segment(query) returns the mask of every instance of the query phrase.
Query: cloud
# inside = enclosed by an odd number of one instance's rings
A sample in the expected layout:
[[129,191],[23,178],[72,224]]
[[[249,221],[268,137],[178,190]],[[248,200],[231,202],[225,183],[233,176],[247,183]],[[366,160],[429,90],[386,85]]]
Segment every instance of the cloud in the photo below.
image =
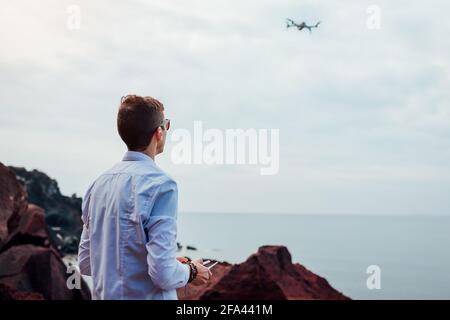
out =
[[[150,94],[162,100],[174,127],[193,129],[193,120],[201,120],[209,128],[280,128],[280,174],[275,177],[260,177],[257,168],[229,166],[219,167],[174,166],[166,154],[159,161],[162,167],[173,173],[181,188],[180,208],[191,211],[273,211],[339,213],[349,210],[356,213],[380,212],[394,210],[400,213],[411,213],[411,205],[406,200],[396,201],[392,195],[407,200],[407,193],[422,194],[416,207],[420,214],[428,204],[439,212],[449,212],[449,205],[436,199],[439,190],[450,190],[448,141],[449,119],[449,43],[446,39],[450,24],[445,14],[450,5],[441,0],[434,4],[378,2],[382,15],[381,30],[368,30],[366,24],[368,2],[302,1],[273,0],[236,2],[215,1],[130,1],[112,4],[107,1],[65,1],[47,0],[45,4],[22,0],[11,2],[1,0],[0,37],[5,50],[0,51],[0,79],[2,86],[0,98],[0,161],[40,169],[58,179],[64,192],[82,194],[90,181],[120,158],[124,150],[115,130],[115,116],[120,97],[127,93]],[[312,23],[321,20],[320,28],[310,33],[284,28],[287,17]],[[67,5],[78,4],[81,10],[81,30],[67,30]],[[390,201],[373,201],[373,193],[380,199],[387,197]]]

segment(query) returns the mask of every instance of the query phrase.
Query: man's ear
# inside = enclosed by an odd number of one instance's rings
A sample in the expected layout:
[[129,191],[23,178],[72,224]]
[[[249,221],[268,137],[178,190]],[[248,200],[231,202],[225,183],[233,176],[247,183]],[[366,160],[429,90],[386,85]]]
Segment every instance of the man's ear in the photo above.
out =
[[159,126],[155,132],[155,137],[157,142],[161,140],[163,136],[162,134],[162,130]]

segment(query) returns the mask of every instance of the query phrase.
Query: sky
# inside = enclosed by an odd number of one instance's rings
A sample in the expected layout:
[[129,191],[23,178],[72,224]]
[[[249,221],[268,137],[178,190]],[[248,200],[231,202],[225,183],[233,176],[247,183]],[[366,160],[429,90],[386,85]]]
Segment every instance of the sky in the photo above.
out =
[[[77,0],[12,1],[0,0],[0,152],[0,163],[44,171],[58,181],[62,193],[83,195],[90,182],[121,159],[126,149],[116,131],[116,116],[120,98],[129,93],[153,96],[164,103],[167,117],[171,119],[171,132],[178,128],[193,130],[195,121],[202,121],[204,128],[279,129],[279,170],[277,174],[263,176],[256,165],[190,165],[172,163],[170,154],[173,143],[169,137],[165,153],[157,157],[157,164],[177,181],[179,189],[179,210],[185,212],[273,213],[313,214],[351,214],[450,215],[450,43],[448,39],[450,2],[446,1],[290,1],[286,0],[210,1],[97,1]],[[285,28],[286,17],[312,24],[321,20],[320,27],[311,32]],[[367,23],[373,16],[372,5],[377,5],[379,28]],[[74,6],[79,12],[79,28],[73,28]]]

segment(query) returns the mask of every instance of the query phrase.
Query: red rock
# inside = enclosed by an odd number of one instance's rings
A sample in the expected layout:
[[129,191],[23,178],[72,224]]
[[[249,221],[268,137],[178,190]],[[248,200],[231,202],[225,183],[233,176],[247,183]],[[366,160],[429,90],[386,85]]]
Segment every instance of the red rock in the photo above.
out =
[[23,215],[18,228],[19,233],[28,235],[34,237],[48,240],[49,234],[48,236],[47,227],[45,221],[45,214],[43,209],[33,204],[28,204],[27,210],[25,214]]
[[33,245],[17,245],[10,248],[0,255],[0,282],[22,292],[37,293],[41,294],[44,298],[53,300],[90,298],[84,293],[89,292],[85,284],[83,290],[69,290],[66,284],[67,278],[67,269],[56,250],[52,248],[41,247]]
[[15,229],[19,225],[22,214],[26,211],[27,207],[26,193],[16,178],[15,175],[11,170],[0,163],[0,250],[9,240],[11,236],[11,231]]
[[223,300],[227,299],[232,300],[251,300],[256,299],[267,300],[271,299],[275,300],[298,299],[326,299],[337,300],[350,299],[331,287],[327,280],[311,272],[301,265],[292,263],[291,256],[286,247],[282,246],[261,246],[257,253],[252,255],[243,263],[234,265],[230,268],[214,283],[205,288],[202,293],[199,289],[192,297],[188,296],[184,299],[194,298],[202,300]]
[[4,284],[0,284],[0,301],[3,300],[42,300],[44,299],[42,295],[41,294],[33,293],[21,292],[10,287]]
[[85,282],[81,281],[81,290],[70,290],[67,286],[66,281],[71,274],[66,273],[67,269],[58,252],[50,245],[49,236],[45,220],[44,210],[32,204],[28,204],[25,192],[10,169],[0,163],[0,283],[1,287],[0,298],[13,299],[43,298],[48,299],[90,299],[90,292]]

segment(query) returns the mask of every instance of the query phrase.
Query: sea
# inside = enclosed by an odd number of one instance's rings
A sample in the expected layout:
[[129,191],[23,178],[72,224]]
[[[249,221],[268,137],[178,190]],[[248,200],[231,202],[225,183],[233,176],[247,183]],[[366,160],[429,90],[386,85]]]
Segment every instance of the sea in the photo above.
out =
[[[240,263],[244,261],[262,245],[285,245],[292,256],[293,262],[301,264],[313,272],[325,278],[337,290],[354,299],[450,299],[450,216],[366,215],[243,214],[233,213],[195,213],[179,212],[178,217],[178,240],[183,247],[179,254],[195,258],[208,258],[222,260],[232,263]],[[196,250],[186,249],[193,246]]]

